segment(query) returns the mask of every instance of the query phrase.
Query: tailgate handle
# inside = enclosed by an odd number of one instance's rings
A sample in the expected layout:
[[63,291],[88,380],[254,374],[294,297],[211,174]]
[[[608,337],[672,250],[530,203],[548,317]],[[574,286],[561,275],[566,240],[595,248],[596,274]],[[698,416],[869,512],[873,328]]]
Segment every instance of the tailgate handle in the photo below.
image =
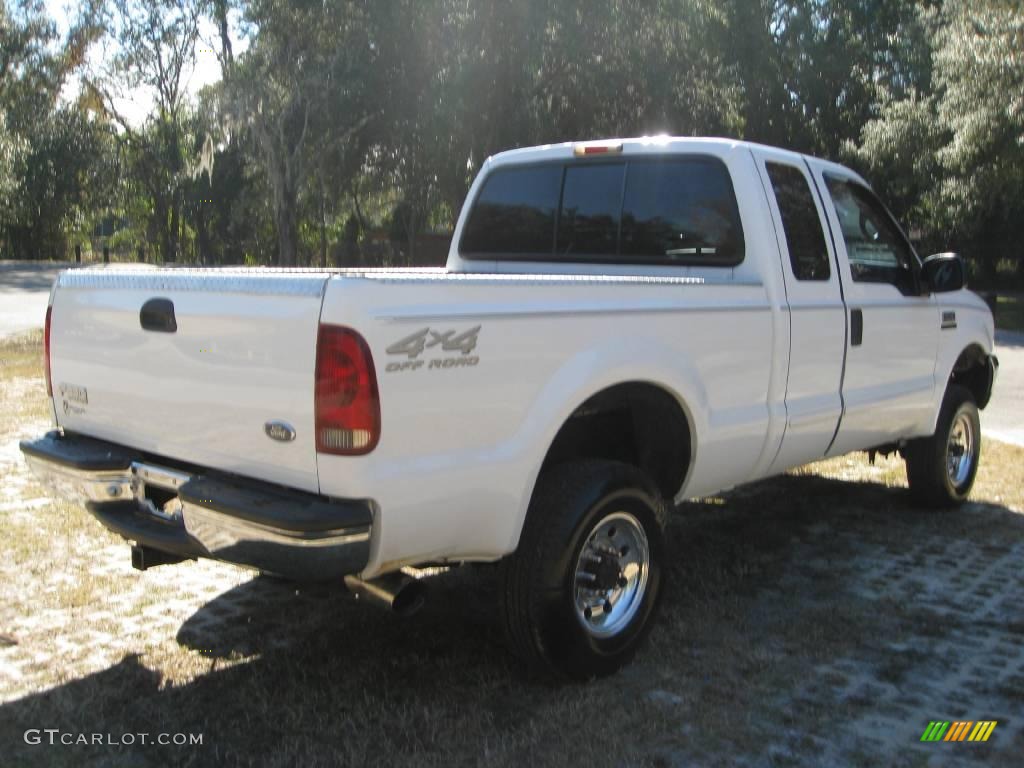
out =
[[165,298],[154,298],[145,302],[140,311],[140,323],[143,330],[171,333],[176,332],[177,328],[173,302]]

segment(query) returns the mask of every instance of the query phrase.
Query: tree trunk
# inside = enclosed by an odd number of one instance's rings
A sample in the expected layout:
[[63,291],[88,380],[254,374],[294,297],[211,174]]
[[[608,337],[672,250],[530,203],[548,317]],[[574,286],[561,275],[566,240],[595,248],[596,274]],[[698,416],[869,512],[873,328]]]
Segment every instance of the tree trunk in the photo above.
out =
[[326,222],[325,199],[325,192],[322,172],[319,176],[319,192],[320,236],[320,260],[319,264],[320,268],[325,268],[327,264]]
[[196,236],[198,248],[198,257],[200,264],[206,265],[210,258],[210,242],[209,229],[207,219],[207,210],[201,202],[197,210],[196,223]]
[[358,222],[360,231],[366,232],[366,223],[362,211],[355,185],[350,180],[349,188],[350,194],[353,202],[355,215]]
[[[273,194],[275,222],[278,236],[278,266],[295,266],[297,262],[298,242],[297,210],[298,186],[302,172],[301,153],[306,130],[305,124],[298,142],[291,148],[286,140],[283,127],[280,122],[273,133],[265,126],[260,126],[260,136],[266,153],[270,184]],[[306,122],[308,126],[308,106],[306,112]]]
[[296,266],[297,260],[297,226],[296,203],[294,191],[289,195],[281,195],[275,206],[275,216],[278,235],[278,265],[286,267]]
[[153,196],[154,202],[154,217],[157,224],[160,241],[160,253],[162,261],[166,262],[173,261],[171,238],[168,217],[169,219],[169,212],[166,199],[162,193],[158,193]]
[[278,242],[277,266],[295,266],[297,255],[297,195],[288,161],[268,142],[266,149],[271,188],[273,196],[274,219]]
[[408,266],[415,266],[415,260],[416,236],[414,231],[410,229],[407,235],[407,240],[408,248],[406,260]]
[[169,244],[170,250],[169,261],[176,262],[177,258],[180,239],[181,207],[180,193],[174,192],[172,202]]
[[228,21],[228,2],[224,0],[216,0],[213,4],[214,16],[221,43],[221,49],[220,62],[224,79],[228,80],[232,73],[234,60]]
[[278,217],[279,248],[278,259],[278,265],[287,267],[295,266],[297,253],[294,228],[292,217],[287,214],[284,214]]
[[416,255],[416,244],[418,225],[418,216],[414,206],[409,203],[408,212],[405,223],[407,236],[408,250],[406,260],[408,266],[414,266]]

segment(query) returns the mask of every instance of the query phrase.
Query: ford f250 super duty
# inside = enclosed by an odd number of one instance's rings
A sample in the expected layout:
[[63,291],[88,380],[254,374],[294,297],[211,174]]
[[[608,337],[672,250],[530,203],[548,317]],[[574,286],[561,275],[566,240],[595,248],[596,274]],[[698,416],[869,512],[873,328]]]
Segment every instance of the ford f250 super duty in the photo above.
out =
[[82,502],[103,525],[130,541],[137,568],[206,556],[297,579],[343,580],[358,594],[407,608],[416,602],[403,567],[500,560],[500,616],[513,649],[535,667],[578,679],[609,673],[626,662],[649,627],[661,592],[666,552],[663,530],[671,504],[859,449],[903,454],[911,494],[930,506],[956,505],[969,494],[980,458],[979,410],[988,402],[996,369],[991,311],[965,287],[964,266],[953,253],[920,259],[898,224],[857,173],[831,162],[741,141],[657,137],[548,146],[503,152],[484,163],[458,220],[446,269],[344,270],[89,268],[64,271],[55,283],[45,321],[46,382],[56,429],[21,446],[28,463],[57,493]]

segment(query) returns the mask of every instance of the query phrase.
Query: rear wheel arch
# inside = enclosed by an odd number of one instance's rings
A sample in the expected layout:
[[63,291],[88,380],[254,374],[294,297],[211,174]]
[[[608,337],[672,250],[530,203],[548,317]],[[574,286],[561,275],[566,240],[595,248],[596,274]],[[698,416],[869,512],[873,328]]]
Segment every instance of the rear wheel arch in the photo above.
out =
[[617,461],[637,467],[650,477],[664,497],[671,501],[688,479],[694,460],[696,444],[694,421],[680,396],[663,387],[646,381],[631,381],[609,386],[591,395],[576,407],[562,424],[549,445],[538,474],[558,464],[576,460],[597,459]]

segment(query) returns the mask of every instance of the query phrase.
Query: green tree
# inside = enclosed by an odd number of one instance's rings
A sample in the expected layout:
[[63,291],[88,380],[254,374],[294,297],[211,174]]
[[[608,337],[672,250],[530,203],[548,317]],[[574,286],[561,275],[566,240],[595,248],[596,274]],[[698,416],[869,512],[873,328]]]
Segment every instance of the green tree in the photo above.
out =
[[28,151],[28,141],[18,134],[8,129],[6,115],[0,109],[0,257],[10,257],[22,254],[15,254],[12,239],[12,231],[18,224],[26,207],[21,192]]
[[901,0],[731,0],[725,5],[728,25],[725,47],[733,58],[733,67],[742,89],[743,134],[745,138],[838,158],[846,141],[857,139],[865,122],[875,116],[882,98],[901,98],[909,92],[927,90],[930,74],[928,31],[919,11],[926,3]]
[[273,258],[273,250],[263,244],[273,242],[272,218],[267,204],[269,196],[258,161],[249,151],[250,144],[223,119],[223,82],[202,89],[186,121],[187,153],[189,160],[185,172],[183,214],[192,235],[197,259],[204,264],[237,264],[252,260]]
[[270,187],[278,244],[277,263],[291,266],[298,262],[300,196],[321,153],[331,150],[331,145],[348,142],[371,121],[366,102],[368,84],[367,67],[374,55],[367,32],[367,19],[361,3],[338,0],[331,2],[257,0],[246,9],[246,19],[255,29],[248,51],[234,59],[226,85],[229,97],[228,116],[234,124],[252,133]]
[[[188,147],[185,122],[188,116],[187,79],[193,69],[201,6],[194,0],[114,0],[108,15],[108,42],[115,50],[109,65],[89,80],[88,85],[99,96],[107,115],[118,124],[132,171],[151,200],[150,230],[155,230],[162,259],[173,262],[178,258],[182,226],[182,212]],[[154,101],[154,110],[142,126],[136,125],[119,109],[119,99],[141,91],[150,93]]]
[[997,0],[948,0],[939,8],[925,10],[920,17],[930,30],[928,50],[932,80],[902,96],[883,99],[878,117],[865,124],[855,155],[916,228],[923,230],[926,249],[956,248],[977,265],[985,283],[994,284],[1001,260],[1011,262],[1019,277],[1024,277],[1024,265],[1019,244],[1024,237],[1024,61],[1019,54],[1024,42],[1024,11],[1019,4]]
[[18,223],[10,228],[10,234],[15,254],[30,258],[62,258],[66,255],[68,235],[73,232],[96,200],[102,198],[104,181],[95,171],[104,161],[103,155],[112,149],[111,135],[102,124],[91,120],[74,106],[63,106],[36,124],[32,139],[25,152],[19,192],[20,214]]
[[943,8],[944,23],[937,32],[935,47],[936,82],[940,95],[937,105],[938,119],[950,138],[938,155],[945,173],[940,187],[941,200],[948,206],[950,230],[966,233],[988,279],[994,281],[999,259],[1012,260],[1019,277],[1024,277],[1024,258],[1019,244],[1024,240],[1024,56],[1024,10],[1019,3],[1002,0],[950,0]]
[[58,93],[70,74],[82,64],[87,49],[97,36],[96,7],[89,1],[80,8],[65,38],[61,38],[52,20],[46,16],[43,3],[36,0],[23,0],[12,4],[0,3],[0,235],[3,254],[23,258],[48,258],[64,256],[65,235],[86,203],[102,133],[75,105],[57,106]]
[[59,55],[55,54],[53,47],[59,41],[56,25],[45,13],[44,3],[40,0],[19,0],[9,6],[5,0],[0,5],[0,106],[7,112],[11,130],[19,130],[28,124],[31,112],[48,111],[64,75]]

